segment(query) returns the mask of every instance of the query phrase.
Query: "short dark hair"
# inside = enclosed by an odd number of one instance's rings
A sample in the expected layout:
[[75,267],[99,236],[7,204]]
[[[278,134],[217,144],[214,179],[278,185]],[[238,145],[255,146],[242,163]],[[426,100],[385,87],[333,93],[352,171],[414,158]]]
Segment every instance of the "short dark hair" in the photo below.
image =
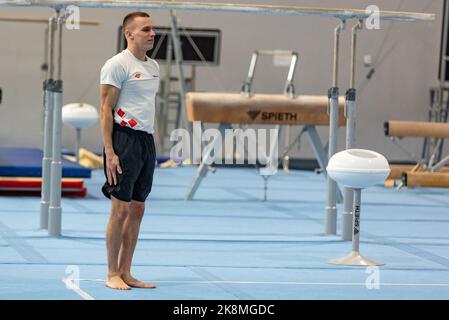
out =
[[132,12],[125,16],[122,26],[123,26],[123,31],[135,18],[140,17],[145,17],[149,18],[150,16],[150,15],[144,12]]

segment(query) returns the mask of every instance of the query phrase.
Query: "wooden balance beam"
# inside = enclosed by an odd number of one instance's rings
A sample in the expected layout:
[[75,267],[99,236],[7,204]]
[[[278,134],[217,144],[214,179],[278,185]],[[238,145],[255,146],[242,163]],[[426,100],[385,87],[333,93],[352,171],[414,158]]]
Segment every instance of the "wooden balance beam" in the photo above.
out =
[[[274,94],[255,94],[249,97],[238,93],[207,93],[191,92],[186,95],[187,118],[190,122],[197,121],[212,123],[264,124],[283,125],[304,125],[329,126],[329,117],[327,113],[328,103],[328,97],[324,95],[304,95],[298,96],[292,99],[284,95]],[[347,123],[344,114],[344,97],[339,97],[339,125],[343,126]]]
[[431,122],[409,121],[389,121],[384,123],[384,130],[386,136],[402,137],[419,137],[442,138],[449,138],[449,123],[435,123]]
[[[394,180],[401,179],[403,186],[414,187],[433,187],[444,188],[449,187],[449,167],[442,167],[444,164],[440,166],[438,165],[434,168],[438,167],[438,172],[423,171],[423,168],[415,168],[415,166],[391,166],[391,171],[389,176],[386,181],[386,186],[395,186]],[[414,137],[437,138],[445,139],[449,137],[449,123],[439,123],[416,121],[389,121],[384,123],[385,136],[398,137]]]
[[[390,169],[391,169],[390,173],[387,179],[392,179],[396,180],[397,179],[401,179],[404,173],[407,173],[411,171],[416,165],[390,165]],[[439,172],[449,173],[449,167],[443,167]]]
[[402,175],[402,181],[404,186],[411,187],[423,187],[444,188],[449,188],[449,172],[407,172]]

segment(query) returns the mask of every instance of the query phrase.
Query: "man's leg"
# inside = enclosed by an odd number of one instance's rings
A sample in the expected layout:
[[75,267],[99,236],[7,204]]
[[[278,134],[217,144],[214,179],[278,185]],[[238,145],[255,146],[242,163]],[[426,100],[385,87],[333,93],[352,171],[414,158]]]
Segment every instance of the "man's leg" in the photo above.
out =
[[125,202],[112,197],[111,198],[111,212],[106,233],[106,239],[108,262],[108,274],[106,284],[107,287],[114,289],[124,290],[128,290],[131,288],[122,280],[118,264],[120,248],[122,241],[122,232],[126,219],[130,214],[130,202]]
[[141,202],[132,200],[130,207],[130,213],[127,217],[123,226],[122,241],[122,245],[120,250],[119,265],[121,276],[125,283],[132,287],[143,288],[155,288],[156,286],[150,283],[145,283],[131,276],[131,268],[132,260],[136,245],[141,223],[145,209],[145,202]]

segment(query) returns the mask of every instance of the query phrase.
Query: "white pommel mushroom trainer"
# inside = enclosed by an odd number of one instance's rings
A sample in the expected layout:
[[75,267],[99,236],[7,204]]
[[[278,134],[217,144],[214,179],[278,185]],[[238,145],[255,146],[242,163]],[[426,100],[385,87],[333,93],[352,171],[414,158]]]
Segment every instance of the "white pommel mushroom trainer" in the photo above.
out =
[[84,103],[72,103],[64,106],[62,110],[62,118],[64,123],[73,127],[81,129],[90,126],[94,124],[98,121],[98,113],[95,107],[91,105]]
[[344,151],[336,153],[330,160],[327,167],[327,171],[331,178],[344,186],[355,189],[363,189],[378,184],[383,184],[390,172],[390,168],[387,159],[382,155],[374,151],[362,149],[349,149]]
[[64,124],[71,126],[75,128],[77,133],[76,146],[76,155],[77,163],[79,160],[79,152],[81,136],[81,129],[92,125],[97,122],[99,117],[97,109],[93,106],[85,103],[73,103],[65,105],[62,109],[62,120]]
[[386,158],[382,155],[374,151],[362,149],[349,149],[337,153],[330,159],[327,168],[327,172],[330,177],[338,183],[354,190],[354,206],[353,210],[354,214],[353,225],[352,251],[348,256],[338,259],[329,260],[328,262],[332,264],[345,265],[359,265],[363,266],[376,265],[383,265],[384,263],[375,261],[362,257],[359,252],[360,230],[361,189],[373,186],[377,184],[383,184],[390,172],[390,167]]

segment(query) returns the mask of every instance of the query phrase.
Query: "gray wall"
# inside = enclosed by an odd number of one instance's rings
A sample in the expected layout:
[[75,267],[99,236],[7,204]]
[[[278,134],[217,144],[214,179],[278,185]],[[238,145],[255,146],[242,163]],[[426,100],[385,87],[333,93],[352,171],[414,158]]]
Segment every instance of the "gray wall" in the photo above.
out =
[[[379,151],[393,161],[408,158],[383,135],[383,122],[388,119],[426,120],[428,107],[428,88],[437,84],[437,79],[441,26],[442,0],[405,0],[372,1],[348,0],[342,1],[320,0],[316,1],[275,1],[279,4],[324,7],[344,7],[364,9],[367,5],[376,4],[383,10],[393,10],[437,13],[437,20],[433,22],[401,23],[381,21],[381,30],[365,30],[360,33],[357,66],[357,81],[359,89],[359,107],[357,117],[357,146]],[[180,26],[221,28],[223,34],[221,62],[220,67],[197,67],[196,89],[202,91],[238,91],[246,75],[251,54],[254,49],[290,49],[300,52],[300,59],[295,81],[297,91],[304,94],[326,94],[331,83],[332,43],[333,29],[339,21],[328,18],[199,12],[183,12],[179,11]],[[0,146],[41,146],[42,118],[42,81],[44,77],[40,70],[44,54],[44,25],[0,22],[0,85],[3,89],[4,98],[0,108],[2,123],[0,127]],[[123,17],[130,10],[108,9],[81,9],[81,19],[100,21],[101,25],[97,27],[86,26],[77,31],[65,31],[63,52],[64,104],[82,101],[98,106],[99,71],[105,60],[115,54],[117,42],[117,29]],[[257,71],[254,92],[281,93],[287,69],[274,67],[269,61],[264,61]],[[342,37],[341,70],[339,81],[342,93],[347,90],[349,79],[349,48],[350,40],[348,28]],[[0,8],[0,16],[15,17],[19,16],[48,18],[53,11],[43,8]],[[83,131],[83,146],[94,151],[101,151],[102,145],[99,125]],[[363,55],[372,55],[377,70],[370,82],[363,81],[368,70],[363,64]],[[63,146],[74,149],[75,135],[74,129],[63,127]],[[151,13],[155,25],[169,25],[168,13],[164,11],[155,11]],[[403,145],[418,155],[421,149],[421,139],[403,139]],[[304,158],[313,157],[305,139],[301,151],[293,156]],[[344,143],[344,129],[340,129],[339,144],[341,149]],[[323,140],[327,140],[327,128],[320,128],[319,132]],[[240,1],[250,3],[270,3],[267,1]],[[185,68],[188,75],[191,69]]]

